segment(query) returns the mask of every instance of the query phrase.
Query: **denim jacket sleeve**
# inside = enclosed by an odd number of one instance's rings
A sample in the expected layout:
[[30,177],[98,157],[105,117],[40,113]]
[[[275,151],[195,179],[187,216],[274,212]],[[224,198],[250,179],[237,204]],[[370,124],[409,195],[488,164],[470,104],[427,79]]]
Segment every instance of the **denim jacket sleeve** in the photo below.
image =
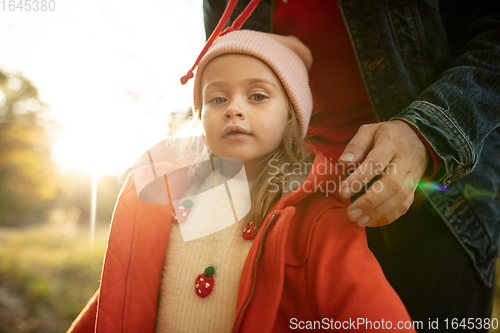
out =
[[459,3],[455,1],[452,5],[441,4],[442,21],[446,26],[451,51],[454,57],[450,67],[441,74],[438,79],[420,94],[417,99],[401,112],[389,119],[403,119],[413,124],[444,161],[446,171],[441,179],[445,185],[470,173],[477,164],[485,138],[493,131],[498,130],[500,123],[500,1],[463,1]]
[[472,259],[475,267],[486,284],[492,286],[494,281],[496,261],[500,251],[500,169],[500,36],[500,2],[492,0],[416,0],[394,1],[375,0],[359,1],[337,0],[345,22],[371,102],[379,121],[403,119],[415,126],[428,143],[443,160],[446,169],[438,181],[442,181],[447,187],[446,192],[435,188],[421,189],[455,235]]

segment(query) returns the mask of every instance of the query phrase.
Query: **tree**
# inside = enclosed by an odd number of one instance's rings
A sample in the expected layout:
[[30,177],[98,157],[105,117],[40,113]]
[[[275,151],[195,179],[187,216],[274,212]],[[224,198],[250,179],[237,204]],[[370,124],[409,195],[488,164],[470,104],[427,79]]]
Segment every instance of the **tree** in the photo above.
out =
[[0,225],[17,225],[44,221],[47,213],[52,206],[58,190],[58,178],[55,169],[55,165],[51,158],[49,130],[55,126],[48,115],[48,106],[40,101],[38,95],[38,89],[26,78],[20,73],[10,73],[0,70]]

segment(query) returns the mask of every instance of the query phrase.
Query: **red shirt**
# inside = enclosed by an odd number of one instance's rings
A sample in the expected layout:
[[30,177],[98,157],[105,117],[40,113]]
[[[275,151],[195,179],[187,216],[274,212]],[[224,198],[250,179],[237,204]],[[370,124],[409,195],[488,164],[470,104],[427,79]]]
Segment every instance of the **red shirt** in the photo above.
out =
[[274,33],[285,35],[293,35],[297,37],[309,47],[313,55],[313,64],[310,70],[310,84],[313,95],[313,114],[308,132],[315,141],[314,146],[326,156],[336,162],[346,145],[356,133],[359,127],[364,124],[378,122],[364,86],[353,49],[338,7],[335,1],[311,1],[289,0],[287,4],[280,0],[276,0],[274,15]]

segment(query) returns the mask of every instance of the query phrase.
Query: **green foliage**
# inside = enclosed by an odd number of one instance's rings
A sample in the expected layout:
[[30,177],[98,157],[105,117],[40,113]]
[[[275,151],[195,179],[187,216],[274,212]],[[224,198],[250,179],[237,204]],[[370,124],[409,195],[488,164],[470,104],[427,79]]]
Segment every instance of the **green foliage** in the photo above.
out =
[[98,288],[102,264],[102,260],[106,242],[106,230],[101,230],[95,240],[92,252],[90,246],[89,231],[70,224],[63,225],[49,225],[23,230],[17,230],[3,242],[0,241],[0,274],[6,274],[19,284],[21,293],[29,299],[30,313],[38,322],[72,322]]
[[51,205],[56,197],[59,185],[54,163],[51,159],[50,142],[47,130],[55,127],[48,116],[47,107],[39,100],[37,88],[28,80],[18,73],[7,73],[0,71],[0,225],[16,225],[42,220],[51,207]]

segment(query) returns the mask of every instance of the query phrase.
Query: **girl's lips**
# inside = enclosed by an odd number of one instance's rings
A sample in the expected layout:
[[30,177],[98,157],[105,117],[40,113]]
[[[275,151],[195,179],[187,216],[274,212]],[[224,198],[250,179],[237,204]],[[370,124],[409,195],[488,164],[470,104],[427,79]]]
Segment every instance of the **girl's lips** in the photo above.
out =
[[222,137],[225,138],[237,137],[241,136],[246,137],[252,135],[250,131],[243,127],[239,125],[229,125],[224,128],[224,129],[222,133]]
[[251,134],[247,134],[239,132],[238,133],[230,134],[227,135],[222,138],[225,140],[231,142],[241,142],[245,140],[251,136]]

